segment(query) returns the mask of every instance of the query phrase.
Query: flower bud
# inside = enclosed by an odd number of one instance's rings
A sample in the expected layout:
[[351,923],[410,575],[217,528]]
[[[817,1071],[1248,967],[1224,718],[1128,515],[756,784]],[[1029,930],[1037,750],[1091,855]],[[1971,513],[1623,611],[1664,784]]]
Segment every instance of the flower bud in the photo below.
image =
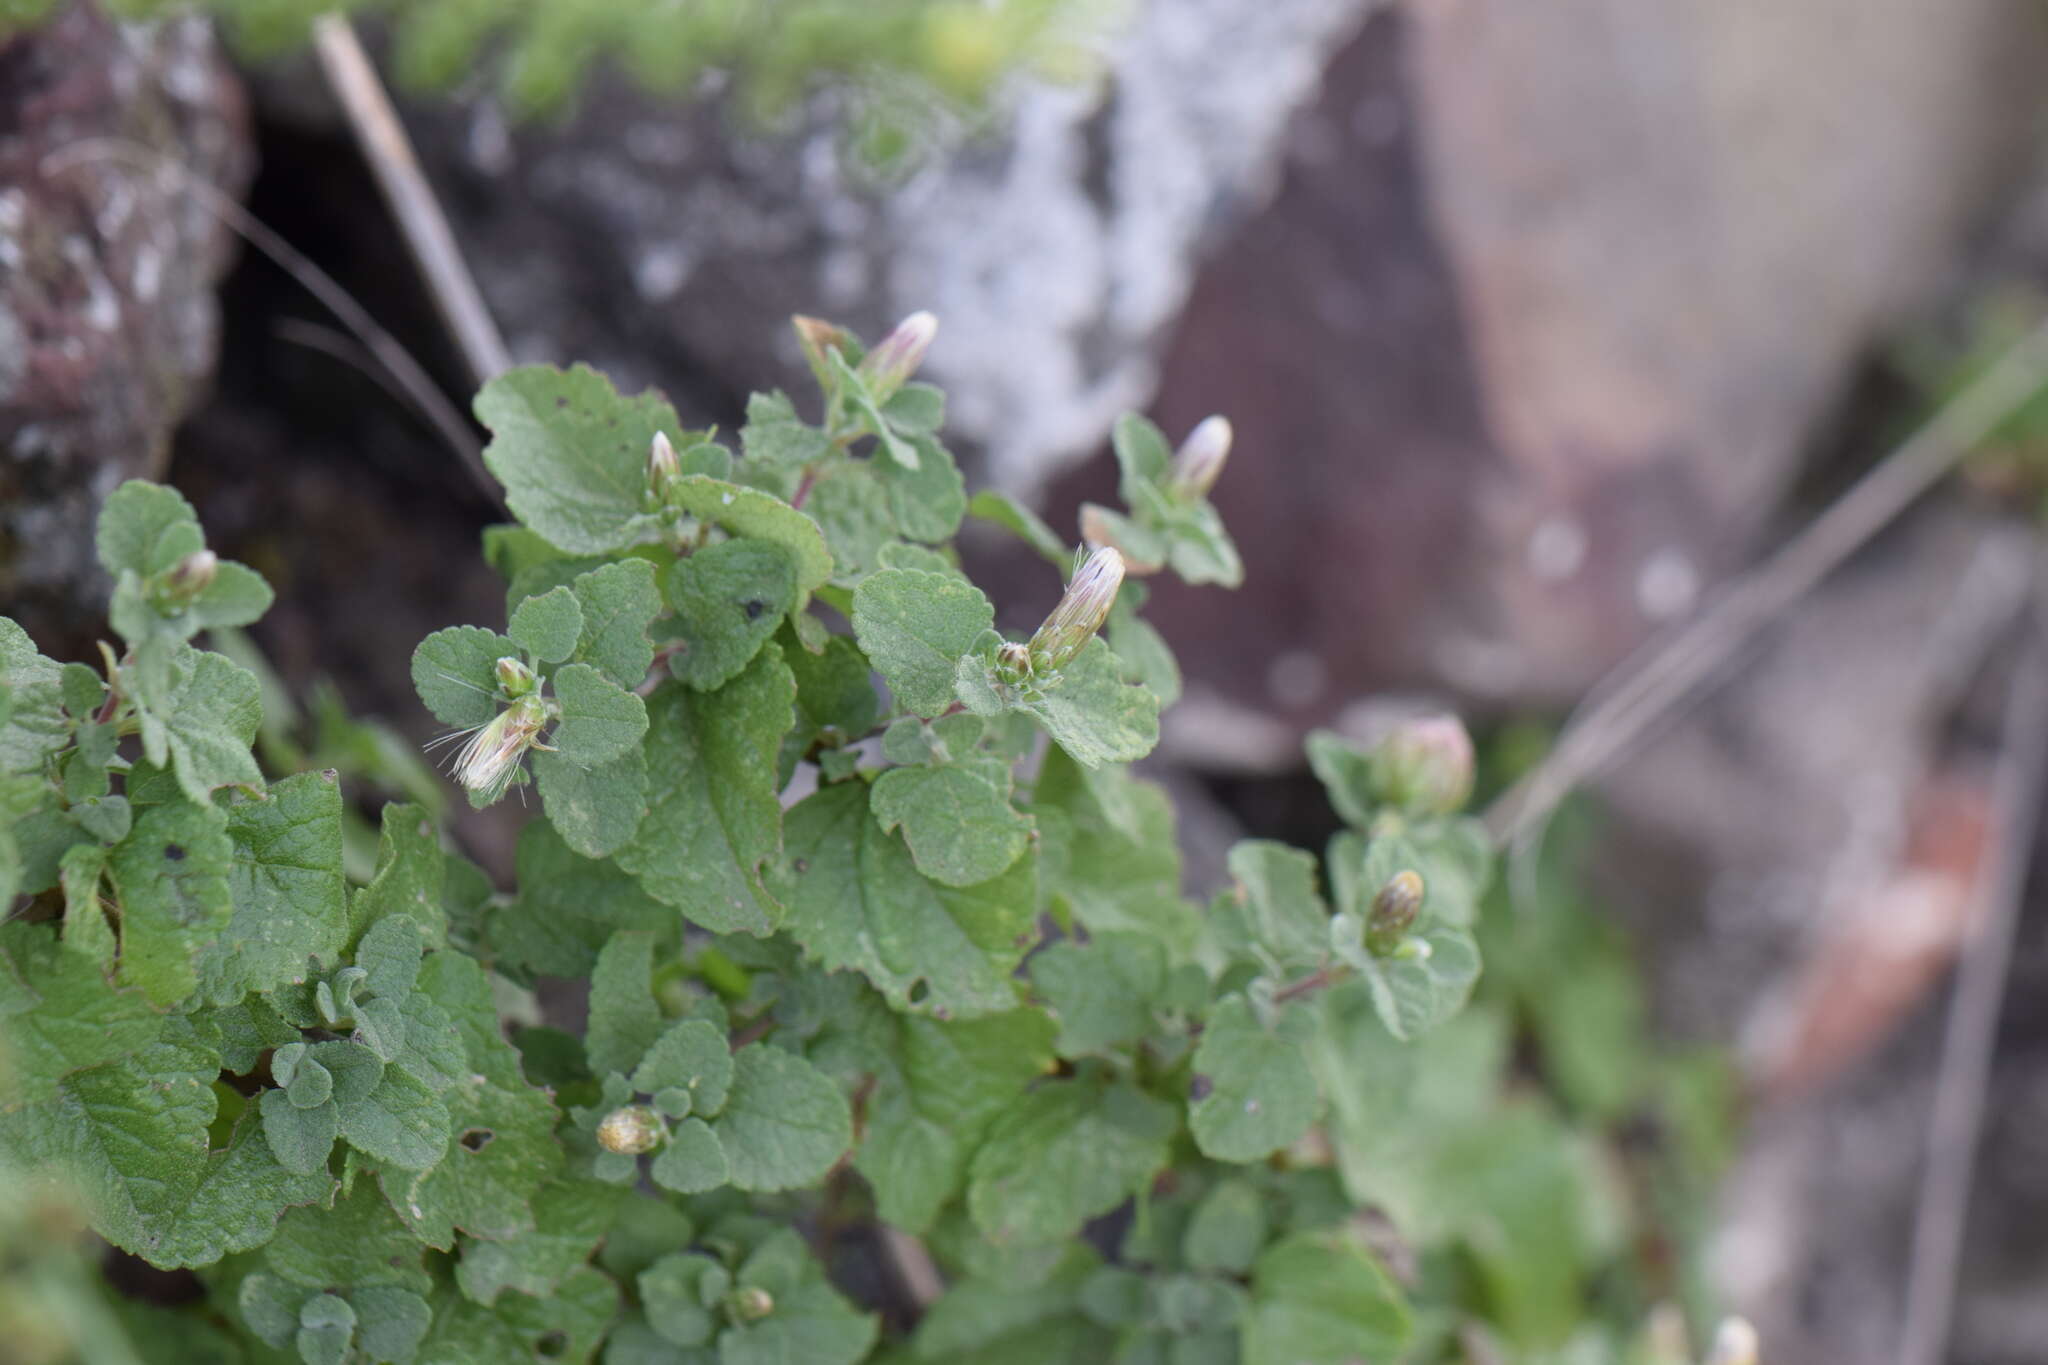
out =
[[1739,1317],[1729,1317],[1720,1323],[1704,1365],[1757,1365],[1759,1349],[1758,1333],[1749,1322]]
[[453,765],[454,776],[465,788],[493,799],[510,783],[526,750],[534,745],[548,721],[547,706],[537,693],[529,692],[473,733],[458,752]]
[[670,485],[681,477],[680,460],[666,433],[657,431],[651,440],[647,466],[647,491],[652,501],[658,504],[666,502]]
[[1123,557],[1117,549],[1107,546],[1096,549],[1073,576],[1061,600],[1030,640],[1028,657],[1035,671],[1050,671],[1059,669],[1078,655],[1107,619],[1126,572]]
[[1372,779],[1382,801],[1419,816],[1447,814],[1462,807],[1471,793],[1474,759],[1471,741],[1461,722],[1455,716],[1439,715],[1404,721],[1372,753]]
[[536,684],[536,678],[532,669],[518,658],[508,656],[499,658],[495,665],[495,675],[500,687],[508,698],[516,700],[532,692]]
[[937,319],[929,312],[920,311],[905,318],[866,355],[857,371],[867,381],[870,392],[877,403],[886,401],[915,373],[934,338],[938,327]]
[[216,577],[218,558],[211,550],[202,549],[187,554],[178,560],[159,580],[159,597],[167,604],[181,607],[189,604],[209,588]]
[[1375,895],[1368,917],[1365,938],[1368,949],[1377,956],[1388,956],[1398,949],[1422,907],[1426,892],[1423,878],[1413,870],[1404,870],[1395,874]]
[[775,1306],[774,1298],[766,1289],[756,1286],[746,1286],[738,1289],[728,1296],[728,1307],[733,1316],[744,1322],[757,1322],[773,1313]]
[[605,1116],[598,1125],[596,1136],[599,1144],[606,1151],[618,1154],[637,1155],[650,1151],[660,1144],[665,1134],[664,1126],[653,1110],[645,1105],[628,1105],[614,1110]]
[[1017,682],[1030,675],[1033,669],[1029,647],[1019,642],[1006,642],[998,650],[996,656],[997,665],[1011,682]]
[[1180,501],[1193,501],[1205,496],[1214,486],[1226,463],[1233,442],[1233,428],[1227,418],[1218,415],[1206,418],[1196,426],[1179,448],[1173,459],[1168,479],[1168,491]]

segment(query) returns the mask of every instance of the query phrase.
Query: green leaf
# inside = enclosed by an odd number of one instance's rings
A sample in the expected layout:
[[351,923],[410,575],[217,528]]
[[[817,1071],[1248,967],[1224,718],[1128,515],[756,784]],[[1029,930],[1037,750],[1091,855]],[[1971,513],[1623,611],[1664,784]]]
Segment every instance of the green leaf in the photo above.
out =
[[841,461],[826,466],[815,483],[804,511],[817,522],[829,546],[834,566],[833,582],[841,586],[855,586],[878,567],[880,552],[894,537],[895,528],[886,488],[869,465]]
[[1178,1125],[1175,1107],[1123,1083],[1089,1075],[1047,1083],[1013,1103],[992,1125],[990,1136],[974,1157],[968,1192],[968,1209],[985,1235],[998,1242],[1042,1243],[1075,1235],[1087,1220],[1108,1212],[1145,1185],[1167,1162],[1169,1140]]
[[1054,817],[1064,817],[1066,828],[1061,856],[1046,881],[1076,920],[1094,934],[1131,931],[1187,951],[1202,935],[1202,920],[1180,896],[1180,866],[1172,805],[1163,788],[1118,769],[1086,770],[1059,750],[1048,751],[1035,790],[1042,831]]
[[630,690],[643,681],[654,656],[647,628],[662,608],[654,565],[643,559],[630,558],[579,574],[571,583],[581,609],[582,634],[574,657],[599,669],[610,680]]
[[404,915],[416,921],[426,933],[426,942],[438,945],[445,936],[445,916],[442,899],[447,861],[441,851],[435,826],[424,808],[413,803],[390,803],[383,808],[376,873],[368,885],[355,892],[350,905],[351,934],[356,936],[388,915]]
[[731,1180],[731,1162],[719,1138],[702,1118],[690,1117],[675,1125],[669,1138],[650,1165],[649,1175],[658,1186],[680,1193],[700,1193],[721,1187]]
[[620,1294],[610,1277],[586,1265],[565,1276],[549,1296],[541,1300],[517,1292],[501,1294],[488,1309],[444,1289],[436,1299],[434,1320],[414,1365],[502,1365],[515,1361],[585,1362],[591,1359],[618,1311]]
[[934,385],[922,382],[910,382],[903,385],[881,405],[881,412],[891,426],[900,433],[908,435],[922,435],[934,432],[944,423],[945,401],[943,391]]
[[957,577],[911,570],[889,569],[872,574],[855,589],[852,620],[860,646],[886,681],[899,704],[921,715],[936,716],[953,704],[956,667],[993,625],[993,606],[980,591]]
[[1032,510],[1006,493],[992,489],[983,489],[974,494],[967,507],[967,515],[1006,528],[1063,573],[1071,569],[1073,558],[1072,548]]
[[887,491],[890,509],[898,531],[909,540],[933,543],[949,541],[957,534],[967,506],[964,481],[950,452],[929,434],[912,437],[910,442],[919,455],[916,467],[908,468],[895,461],[876,462],[876,472]]
[[1011,973],[1030,940],[1036,908],[1036,859],[1020,858],[1002,875],[974,886],[955,888],[932,882],[917,870],[907,846],[869,818],[867,790],[855,782],[823,788],[791,810],[786,831],[790,864],[796,873],[789,895],[790,933],[827,968],[857,968],[900,1009],[912,1005],[961,1017],[1013,1008],[1016,998]]
[[263,1092],[258,1104],[267,1148],[281,1169],[293,1174],[313,1175],[325,1172],[332,1148],[339,1135],[339,1114],[332,1102],[305,1109],[295,1105],[286,1090],[274,1089]]
[[1368,827],[1379,804],[1372,772],[1371,753],[1338,733],[1327,730],[1315,730],[1306,737],[1305,746],[1312,770],[1324,785],[1332,805],[1347,824],[1360,829]]
[[352,1297],[361,1314],[356,1337],[357,1348],[370,1360],[395,1362],[399,1365],[410,1365],[431,1323],[432,1311],[425,1299],[412,1291],[392,1286],[372,1286],[356,1290]]
[[234,912],[224,934],[201,951],[198,960],[199,986],[204,1000],[217,1005],[230,1005],[247,993],[305,980],[312,960],[332,966],[348,938],[342,842],[342,799],[334,772],[300,774],[274,784],[266,801],[242,800],[226,806],[227,833],[233,844],[233,860],[227,881]]
[[1350,1365],[1361,1360],[1390,1360],[1398,1357],[1410,1334],[1409,1312],[1397,1288],[1371,1255],[1338,1233],[1296,1233],[1261,1254],[1254,1271],[1252,1312],[1242,1332],[1244,1365]]
[[592,974],[586,1051],[592,1071],[600,1075],[607,1072],[631,1073],[662,1032],[662,1016],[652,994],[653,939],[643,933],[618,933],[601,950]]
[[198,532],[197,515],[187,501],[173,489],[143,480],[128,480],[108,495],[97,522],[96,547],[99,561],[109,574],[118,576],[124,569],[145,577],[168,568],[186,553],[204,544],[186,544]]
[[1195,1208],[1182,1239],[1182,1254],[1189,1269],[1239,1275],[1249,1272],[1260,1249],[1265,1245],[1270,1225],[1266,1201],[1257,1187],[1246,1179],[1234,1178],[1218,1182]]
[[406,1070],[388,1067],[376,1089],[363,1099],[337,1104],[340,1134],[353,1147],[375,1160],[408,1170],[426,1170],[440,1161],[448,1147],[450,1116],[440,1097]]
[[193,1043],[159,1042],[113,1062],[72,1072],[57,1082],[53,1099],[0,1116],[0,1145],[41,1177],[65,1183],[97,1232],[120,1247],[146,1256],[177,1225],[208,1172],[208,1128],[217,1107],[212,1082],[219,1069],[218,1055]]
[[1205,501],[1192,506],[1180,507],[1165,525],[1171,540],[1167,563],[1178,576],[1191,585],[1214,584],[1228,588],[1241,586],[1244,574],[1241,558],[1214,508]]
[[769,393],[753,393],[748,400],[745,426],[741,434],[744,457],[770,467],[789,468],[823,459],[833,453],[833,447],[823,431],[804,423],[786,394],[778,390]]
[[658,690],[651,705],[647,745],[653,802],[633,841],[616,854],[618,864],[639,878],[648,892],[713,932],[767,933],[781,918],[780,909],[762,881],[762,869],[780,856],[782,816],[775,762],[781,739],[793,722],[794,680],[779,651],[763,651],[739,676],[715,693],[701,694],[673,686]]
[[60,881],[66,901],[61,941],[68,950],[87,956],[102,973],[111,974],[115,965],[116,939],[99,893],[109,852],[104,847],[80,843],[67,850],[60,861]]
[[12,620],[0,615],[0,773],[40,773],[44,760],[70,743],[71,725],[63,710],[60,665],[38,653],[25,631]]
[[754,1043],[735,1054],[735,1071],[729,1098],[713,1127],[731,1162],[731,1182],[743,1191],[768,1192],[814,1184],[850,1148],[852,1137],[851,1115],[845,1098],[827,1077],[808,1062],[778,1048]]
[[[724,1032],[702,1019],[684,1019],[673,1024],[650,1045],[630,1080],[637,1093],[654,1094],[674,1087],[690,1095],[689,1112],[705,1116],[714,1115],[723,1107],[732,1082],[734,1064]],[[683,1113],[671,1113],[671,1117],[682,1118]]]
[[391,1169],[380,1173],[387,1197],[401,1218],[423,1242],[444,1250],[454,1247],[456,1229],[477,1237],[503,1239],[529,1232],[534,1225],[531,1201],[537,1191],[563,1164],[562,1148],[553,1135],[558,1114],[547,1094],[518,1080],[516,1056],[508,1044],[492,1039],[504,1056],[495,1079],[479,1070],[461,1078],[440,1095],[448,1110],[448,1130],[454,1137],[443,1159],[423,1174],[412,1177]]
[[852,1365],[866,1358],[877,1337],[880,1322],[875,1315],[860,1312],[820,1277],[813,1277],[775,1295],[775,1310],[757,1322],[737,1324],[719,1336],[719,1365],[785,1365],[799,1361],[807,1365]]
[[1126,413],[1118,419],[1112,430],[1112,447],[1121,472],[1120,495],[1129,507],[1143,507],[1149,494],[1166,480],[1170,472],[1172,449],[1160,429],[1148,419],[1136,413]]
[[465,1242],[454,1272],[465,1296],[489,1306],[505,1288],[529,1295],[544,1297],[587,1260],[609,1227],[627,1191],[601,1181],[565,1179],[546,1184],[532,1199],[533,1227],[510,1240]]
[[795,566],[796,582],[795,609],[801,609],[811,594],[831,580],[834,566],[822,532],[813,520],[770,493],[693,474],[672,485],[672,496],[678,509],[722,527],[736,538],[773,542],[788,551]]
[[1104,638],[1122,665],[1122,675],[1126,681],[1145,686],[1158,698],[1162,710],[1173,705],[1182,695],[1182,677],[1173,652],[1157,629],[1137,614],[1146,596],[1145,585],[1127,580],[1116,598],[1104,630]]
[[390,917],[371,927],[360,939],[354,954],[355,964],[366,972],[365,987],[375,995],[399,1001],[412,993],[420,968],[420,958],[424,948],[420,927],[408,917]]
[[420,1265],[423,1248],[400,1223],[369,1180],[357,1180],[351,1190],[345,1186],[330,1208],[297,1208],[286,1212],[264,1257],[270,1268],[289,1282],[311,1289],[348,1292],[372,1286],[391,1286],[423,1294],[432,1284]]
[[484,452],[486,466],[505,486],[513,514],[549,542],[572,554],[600,554],[629,547],[645,537],[655,524],[646,507],[647,463],[654,434],[667,433],[678,449],[691,445],[666,399],[651,391],[632,397],[620,396],[605,375],[579,364],[565,372],[545,365],[516,368],[488,382],[475,400],[475,414],[494,436]]
[[900,767],[884,773],[871,786],[871,810],[884,832],[901,827],[918,870],[931,879],[956,887],[974,885],[998,876],[1024,854],[1034,824],[1010,804],[1011,772],[1007,763],[990,755],[967,754],[939,767]]
[[1038,1011],[1022,1009],[975,1019],[947,1021],[891,1014],[888,1027],[897,1035],[889,1062],[877,1076],[856,1165],[874,1188],[880,1217],[912,1233],[923,1233],[965,1181],[969,1158],[1002,1110],[1023,1093],[1025,1086],[1052,1067],[1051,1022]]
[[604,858],[630,841],[648,807],[646,762],[642,750],[635,748],[604,764],[581,765],[557,753],[537,752],[532,765],[549,823],[574,850],[588,858]]
[[797,682],[798,731],[806,749],[814,742],[849,744],[873,729],[881,707],[866,659],[850,636],[829,636],[821,653],[812,654],[790,632],[782,637],[782,652]]
[[163,695],[137,699],[144,752],[152,764],[173,766],[180,786],[190,800],[204,804],[214,789],[235,784],[260,791],[264,780],[250,749],[261,722],[261,688],[256,676],[218,654],[184,648],[171,665],[169,686]]
[[636,930],[673,938],[679,922],[675,910],[651,899],[636,881],[608,861],[592,861],[571,848],[558,828],[548,821],[532,821],[522,830],[517,851],[518,899],[490,914],[488,934],[501,963],[532,973],[566,977],[589,976],[599,952],[617,930]]
[[1416,1038],[1455,1014],[1465,1004],[1481,970],[1478,947],[1468,931],[1430,920],[1411,933],[1394,955],[1379,958],[1360,947],[1343,955],[1367,977],[1382,1021],[1395,1037],[1405,1040]]
[[163,1268],[209,1265],[224,1255],[260,1246],[271,1238],[285,1209],[325,1200],[333,1184],[324,1169],[303,1175],[280,1164],[261,1131],[257,1113],[249,1108],[236,1123],[224,1148],[209,1153],[198,1183],[181,1210],[156,1228],[156,1240],[146,1254],[151,1263]]
[[1330,940],[1329,912],[1316,887],[1316,859],[1309,853],[1272,841],[1247,839],[1232,847],[1228,860],[1246,925],[1253,939],[1275,963],[1285,968],[1314,967],[1328,956]]
[[1317,1097],[1316,1084],[1302,1050],[1311,1028],[1309,1016],[1297,1010],[1284,1011],[1275,1030],[1264,1028],[1243,996],[1233,996],[1223,1001],[1210,1015],[1194,1057],[1190,1127],[1203,1153],[1221,1161],[1244,1162],[1258,1161],[1299,1139],[1314,1119]]
[[583,632],[582,614],[577,595],[567,586],[558,586],[543,594],[527,598],[511,615],[506,634],[521,648],[544,662],[555,663],[568,659],[578,646]]
[[1015,707],[1033,716],[1068,754],[1086,766],[1136,761],[1152,751],[1158,740],[1159,698],[1146,687],[1125,682],[1121,663],[1100,638],[1090,641],[1078,656],[1061,669],[1059,677],[1023,691]]
[[190,996],[199,984],[198,965],[201,953],[233,920],[230,879],[234,849],[222,813],[215,808],[178,801],[147,808],[137,817],[130,834],[111,854],[107,870],[122,914],[121,957],[118,978],[124,985],[138,986],[156,1003],[167,1006]]
[[591,664],[573,663],[557,669],[550,680],[562,715],[549,740],[565,762],[588,766],[605,764],[620,758],[638,746],[648,727],[646,707],[641,698],[609,680]]
[[1155,1032],[1154,1006],[1166,984],[1167,964],[1164,948],[1148,935],[1107,932],[1084,944],[1066,941],[1049,946],[1031,959],[1033,988],[1046,999],[1060,1025],[1058,1048],[1063,1056],[1078,1057],[1140,1040]]
[[274,593],[262,576],[253,569],[233,561],[221,560],[216,563],[213,580],[187,608],[181,624],[193,630],[230,628],[248,625],[261,618],[274,602]]
[[495,717],[502,704],[496,680],[495,665],[501,657],[517,657],[520,649],[510,638],[475,626],[457,626],[434,632],[421,641],[412,658],[411,675],[415,690],[430,712],[444,724],[461,731],[485,724]]
[[687,685],[704,692],[717,689],[742,671],[771,637],[796,601],[795,565],[788,551],[771,541],[733,540],[706,547],[672,565],[664,574],[663,593],[675,612],[674,628],[685,647],[670,658],[670,670]]
[[88,956],[62,947],[47,926],[16,921],[0,925],[0,1014],[8,1064],[8,1087],[0,1093],[0,1112],[57,1098],[60,1081],[74,1072],[111,1063],[148,1046],[159,1034],[163,1021],[140,991],[115,991]]
[[295,1340],[298,1353],[304,1365],[342,1365],[356,1324],[356,1314],[346,1301],[335,1295],[323,1293],[314,1296],[301,1306]]
[[715,1282],[725,1277],[724,1267],[711,1257],[697,1253],[673,1252],[659,1258],[637,1277],[637,1286],[650,1326],[666,1341],[674,1346],[691,1347],[709,1344],[719,1324],[700,1291],[707,1277]]

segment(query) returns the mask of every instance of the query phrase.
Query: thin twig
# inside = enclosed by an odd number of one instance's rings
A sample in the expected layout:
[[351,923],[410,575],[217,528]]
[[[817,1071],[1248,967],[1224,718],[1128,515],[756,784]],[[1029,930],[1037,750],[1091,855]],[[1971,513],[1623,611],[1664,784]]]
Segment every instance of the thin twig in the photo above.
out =
[[40,167],[44,175],[55,175],[98,160],[126,160],[145,169],[176,174],[190,193],[224,224],[289,275],[327,308],[375,357],[460,458],[479,487],[502,510],[503,493],[482,462],[480,449],[472,430],[411,354],[329,275],[231,197],[174,160],[145,145],[123,138],[90,138],[67,144],[46,157]]
[[1905,1297],[1899,1365],[1938,1365],[1946,1354],[1973,1171],[2021,903],[2039,831],[2044,777],[2048,777],[2048,574],[2037,564],[2032,631],[2008,695],[1993,795],[1993,830],[1976,880],[1978,895],[1969,938],[1951,998],[1928,1132]]
[[1786,546],[1723,593],[1695,618],[1637,651],[1587,695],[1544,763],[1494,803],[1485,820],[1499,841],[1519,849],[1575,785],[1599,772],[1735,653],[1756,631],[1803,595],[1940,480],[2048,382],[2048,323],[2007,349],[1993,367],[1957,395]]
[[329,81],[346,112],[361,147],[441,315],[478,387],[512,367],[507,348],[481,297],[393,107],[347,18],[332,12],[314,21],[316,51]]

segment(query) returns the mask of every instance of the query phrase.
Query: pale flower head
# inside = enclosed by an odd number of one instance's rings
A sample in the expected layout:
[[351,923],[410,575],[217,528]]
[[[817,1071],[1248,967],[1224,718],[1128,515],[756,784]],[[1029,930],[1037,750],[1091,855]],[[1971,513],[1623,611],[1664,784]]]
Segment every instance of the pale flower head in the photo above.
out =
[[1183,442],[1173,458],[1168,480],[1169,490],[1176,496],[1189,501],[1205,496],[1214,487],[1226,463],[1233,441],[1233,428],[1227,418],[1216,414],[1201,421]]
[[1070,581],[1062,599],[1033,636],[1029,647],[1032,664],[1040,670],[1056,670],[1077,656],[1107,620],[1125,575],[1125,562],[1120,550],[1106,546],[1095,549]]
[[905,318],[866,355],[858,369],[876,401],[884,401],[898,390],[916,372],[937,332],[939,322],[932,313],[920,311]]
[[460,784],[486,801],[495,799],[511,783],[527,750],[535,746],[548,720],[546,705],[538,693],[527,693],[487,723],[473,731],[454,757],[453,775]]

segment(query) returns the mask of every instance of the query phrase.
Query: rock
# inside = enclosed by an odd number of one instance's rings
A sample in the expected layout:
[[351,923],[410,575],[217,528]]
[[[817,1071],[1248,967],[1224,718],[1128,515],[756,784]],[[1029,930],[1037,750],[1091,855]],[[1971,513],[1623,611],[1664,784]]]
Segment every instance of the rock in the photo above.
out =
[[238,194],[252,167],[241,87],[221,59],[208,25],[194,19],[147,25],[115,24],[87,4],[67,6],[42,26],[0,42],[0,602],[52,651],[91,640],[104,609],[104,585],[94,560],[92,532],[101,498],[120,480],[161,472],[172,429],[211,375],[218,320],[212,288],[229,260],[232,236],[165,160],[225,193]]
[[733,127],[716,106],[681,107],[599,82],[567,127],[509,126],[488,100],[454,110],[426,100],[406,112],[491,307],[520,359],[593,362],[629,385],[660,383],[700,412],[727,417],[749,389],[796,382],[802,368],[785,320],[797,311],[829,316],[874,335],[899,316],[928,307],[943,323],[926,372],[949,389],[951,430],[986,449],[991,475],[1013,488],[1030,488],[1060,459],[1097,446],[1116,415],[1150,396],[1158,346],[1186,296],[1201,249],[1263,196],[1285,117],[1312,92],[1327,56],[1377,0],[1182,0],[1146,6],[1115,45],[1104,80],[1086,88],[1028,86],[994,133],[932,159],[901,185],[868,185],[843,149],[839,110],[820,100],[791,131],[753,134]]

